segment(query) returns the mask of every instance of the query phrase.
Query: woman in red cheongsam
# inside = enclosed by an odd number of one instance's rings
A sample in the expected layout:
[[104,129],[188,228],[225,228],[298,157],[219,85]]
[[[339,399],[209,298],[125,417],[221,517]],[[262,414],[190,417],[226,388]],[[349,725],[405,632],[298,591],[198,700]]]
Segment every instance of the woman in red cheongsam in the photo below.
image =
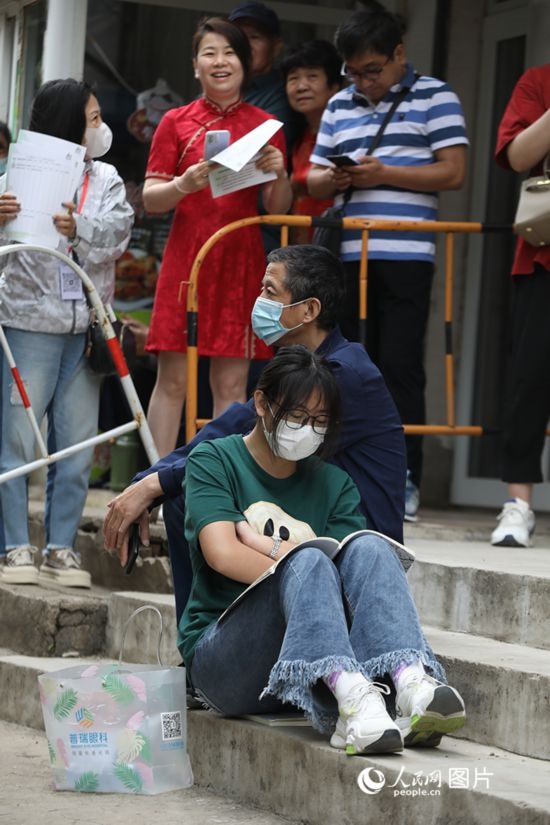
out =
[[[156,130],[149,157],[144,188],[144,200],[147,211],[160,213],[176,209],[160,271],[146,350],[158,353],[158,373],[148,412],[149,423],[160,455],[164,455],[175,447],[186,389],[186,294],[191,265],[202,244],[217,230],[232,221],[257,215],[258,191],[261,187],[265,210],[273,214],[286,213],[292,197],[286,170],[284,138],[280,130],[262,150],[256,168],[277,174],[276,179],[216,198],[212,197],[208,177],[208,165],[204,159],[204,136],[208,130],[228,129],[231,144],[269,118],[267,113],[241,100],[241,88],[246,80],[250,64],[250,49],[247,38],[239,28],[220,18],[210,18],[200,23],[193,40],[193,67],[203,91],[202,97],[185,106],[167,112]],[[210,382],[214,403],[213,416],[218,415],[234,401],[244,401],[250,359],[269,358],[270,350],[252,334],[250,316],[265,268],[264,250],[258,225],[232,232],[216,244],[208,254],[200,271],[198,286],[199,316],[198,345],[200,355],[210,356]]]

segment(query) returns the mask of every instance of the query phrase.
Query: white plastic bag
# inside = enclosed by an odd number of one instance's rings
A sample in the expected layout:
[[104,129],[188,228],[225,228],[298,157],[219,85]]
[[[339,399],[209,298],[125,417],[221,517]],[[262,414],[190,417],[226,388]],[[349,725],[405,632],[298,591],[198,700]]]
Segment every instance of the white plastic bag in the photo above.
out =
[[[78,666],[40,675],[38,679],[49,752],[56,789],[90,792],[108,792],[150,794],[189,787],[194,783],[187,749],[185,668],[181,667],[163,667],[159,660],[159,665],[122,664],[122,649],[119,664]],[[146,605],[133,612],[124,628],[122,646],[129,621],[141,610],[151,608],[160,616],[162,636],[162,617],[156,607]]]

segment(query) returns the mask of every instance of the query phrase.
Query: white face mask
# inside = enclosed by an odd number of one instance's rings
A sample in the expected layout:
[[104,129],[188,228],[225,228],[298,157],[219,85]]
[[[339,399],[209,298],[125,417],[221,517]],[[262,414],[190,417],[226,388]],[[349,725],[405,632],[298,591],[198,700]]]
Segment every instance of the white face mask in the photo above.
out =
[[323,442],[326,433],[320,434],[314,431],[312,425],[305,425],[298,429],[291,428],[283,418],[278,424],[275,433],[267,431],[264,419],[262,417],[262,426],[267,443],[274,454],[282,458],[292,461],[300,460],[313,455]]
[[107,153],[111,147],[113,135],[111,130],[106,123],[102,123],[99,127],[87,127],[85,133],[86,155],[89,158],[97,158],[101,157]]

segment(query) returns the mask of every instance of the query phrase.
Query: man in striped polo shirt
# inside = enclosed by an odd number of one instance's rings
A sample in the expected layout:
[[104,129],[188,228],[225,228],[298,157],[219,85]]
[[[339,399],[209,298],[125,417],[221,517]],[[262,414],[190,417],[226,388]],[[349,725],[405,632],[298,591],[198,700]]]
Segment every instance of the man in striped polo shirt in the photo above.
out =
[[[311,159],[313,165],[308,180],[309,193],[320,198],[336,196],[336,206],[344,200],[343,192],[352,187],[350,200],[345,204],[345,216],[376,219],[437,220],[438,192],[461,188],[465,177],[467,140],[463,112],[457,96],[445,82],[415,73],[405,54],[402,21],[376,2],[371,10],[354,13],[338,27],[335,43],[344,61],[342,71],[351,84],[331,98],[325,110]],[[424,346],[434,268],[434,236],[427,233],[372,232],[369,241],[367,350],[383,374],[404,423],[425,423],[425,396]],[[358,276],[361,241],[359,232],[345,232],[341,250],[347,278],[347,300],[340,328],[349,340],[358,340]],[[422,467],[422,437],[407,437],[408,464],[405,519],[415,521]],[[366,154],[397,94],[409,89],[396,108],[373,155]],[[358,164],[336,167],[327,157],[337,154],[350,156]]]

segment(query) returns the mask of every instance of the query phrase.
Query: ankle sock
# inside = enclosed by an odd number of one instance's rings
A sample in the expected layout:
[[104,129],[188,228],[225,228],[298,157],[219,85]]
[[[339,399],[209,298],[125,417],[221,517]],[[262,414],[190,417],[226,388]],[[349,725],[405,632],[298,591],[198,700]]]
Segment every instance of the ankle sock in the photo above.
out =
[[421,677],[425,675],[426,671],[419,659],[411,663],[400,663],[396,669],[391,672],[391,677],[394,683],[397,692],[399,692],[411,678],[417,676]]
[[335,671],[322,679],[334,695],[339,705],[346,699],[350,692],[356,685],[363,684],[368,684],[368,680],[359,672]]

